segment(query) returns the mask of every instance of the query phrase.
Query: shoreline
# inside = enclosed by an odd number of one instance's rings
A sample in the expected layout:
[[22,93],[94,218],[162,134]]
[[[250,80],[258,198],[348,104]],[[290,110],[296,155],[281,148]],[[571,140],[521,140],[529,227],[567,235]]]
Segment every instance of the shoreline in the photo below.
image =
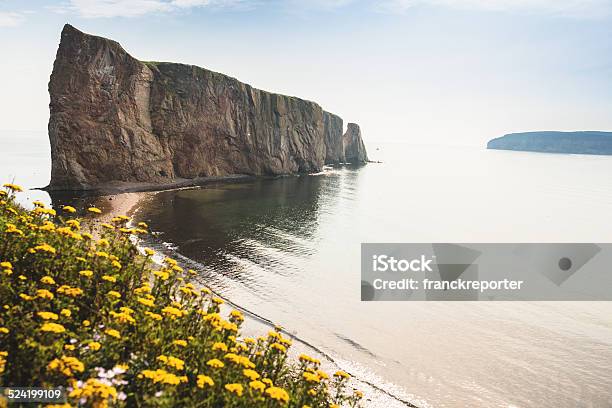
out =
[[[96,225],[110,221],[113,217],[124,215],[130,217],[130,223],[134,222],[134,216],[144,201],[152,198],[157,194],[163,191],[194,189],[202,186],[190,186],[186,187],[163,189],[152,191],[128,192],[120,192],[96,197],[94,204],[103,212],[90,220]],[[419,408],[405,395],[395,395],[391,389],[386,387],[396,385],[380,379],[366,379],[351,373],[353,386],[368,391],[368,401],[376,406],[383,404],[389,408],[397,407]],[[313,354],[323,362],[322,367],[329,371],[341,369],[349,370],[343,364],[339,363],[338,358],[329,354],[315,345],[311,341],[303,339],[285,328],[281,332],[294,341],[291,353],[295,357],[301,352]],[[257,333],[259,328],[265,327],[271,330],[275,327],[274,323],[265,317],[261,316],[213,289],[213,293],[226,301],[225,307],[231,307],[242,311],[248,319],[245,323],[245,333]],[[133,242],[136,246],[142,250],[144,242]],[[158,251],[156,255],[172,256]],[[160,264],[162,258],[153,261]]]

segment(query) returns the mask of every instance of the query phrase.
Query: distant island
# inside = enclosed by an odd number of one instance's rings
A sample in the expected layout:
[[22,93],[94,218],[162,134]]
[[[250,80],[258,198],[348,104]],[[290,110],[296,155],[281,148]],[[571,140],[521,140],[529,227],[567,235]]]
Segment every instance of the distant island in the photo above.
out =
[[537,131],[533,132],[514,133],[490,140],[487,145],[487,149],[507,150],[537,152],[600,155],[612,155],[612,132],[588,131],[565,132],[553,131]]

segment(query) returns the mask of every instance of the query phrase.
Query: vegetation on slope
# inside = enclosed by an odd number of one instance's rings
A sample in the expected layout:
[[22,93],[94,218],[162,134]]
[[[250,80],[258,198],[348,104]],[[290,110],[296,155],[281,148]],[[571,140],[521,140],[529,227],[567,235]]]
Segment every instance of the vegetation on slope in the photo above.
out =
[[[293,363],[286,354],[292,342],[276,330],[257,338],[241,338],[240,331],[243,315],[234,309],[225,320],[220,314],[222,299],[213,296],[208,289],[197,287],[189,281],[196,272],[184,271],[173,259],[165,259],[163,265],[157,266],[150,260],[155,253],[147,248],[142,255],[129,238],[131,234],[146,234],[147,225],[140,223],[136,229],[128,227],[128,217],[115,217],[110,224],[102,224],[96,239],[89,228],[82,227],[78,219],[71,218],[74,208],[65,206],[60,214],[36,201],[34,210],[26,210],[15,204],[15,194],[22,190],[18,185],[6,184],[0,195],[0,386],[20,386],[65,387],[68,395],[67,407],[77,405],[99,407],[113,406],[270,407],[312,407],[357,406],[363,394],[348,387],[348,375],[340,370],[331,376],[322,371],[318,360],[303,354]],[[99,213],[98,208],[89,208],[90,213]]]

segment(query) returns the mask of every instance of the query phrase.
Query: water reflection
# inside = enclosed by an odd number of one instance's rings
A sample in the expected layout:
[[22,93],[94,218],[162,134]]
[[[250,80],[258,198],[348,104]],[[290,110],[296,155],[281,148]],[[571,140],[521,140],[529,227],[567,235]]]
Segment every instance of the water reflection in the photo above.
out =
[[161,240],[175,244],[179,253],[189,258],[200,262],[220,273],[238,280],[250,280],[249,275],[262,269],[266,272],[284,276],[297,273],[297,259],[311,256],[316,250],[317,233],[323,206],[327,208],[332,205],[339,190],[334,184],[340,182],[339,177],[305,176],[266,180],[257,180],[245,183],[211,186],[199,189],[162,192],[150,203],[141,209],[138,218],[146,220],[154,231],[159,231]]

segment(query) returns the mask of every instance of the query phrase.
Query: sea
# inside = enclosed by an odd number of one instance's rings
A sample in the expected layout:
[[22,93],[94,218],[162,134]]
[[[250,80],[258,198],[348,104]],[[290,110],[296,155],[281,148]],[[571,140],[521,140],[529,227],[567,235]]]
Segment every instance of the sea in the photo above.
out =
[[[612,156],[597,156],[494,151],[479,147],[427,146],[395,140],[369,149],[371,158],[381,162],[358,167],[346,166],[328,167],[318,174],[247,181],[160,192],[144,201],[134,217],[148,223],[153,233],[146,243],[197,270],[199,280],[261,322],[281,325],[301,347],[319,353],[366,384],[383,393],[384,397],[370,400],[370,406],[465,407],[612,407],[612,302],[361,302],[360,297],[360,245],[369,242],[483,242],[500,243],[529,242],[612,242]],[[49,181],[50,161],[46,135],[35,132],[3,132],[0,136],[0,179],[34,187],[42,187]],[[35,199],[51,202],[45,191],[31,190],[23,200],[25,205]]]

